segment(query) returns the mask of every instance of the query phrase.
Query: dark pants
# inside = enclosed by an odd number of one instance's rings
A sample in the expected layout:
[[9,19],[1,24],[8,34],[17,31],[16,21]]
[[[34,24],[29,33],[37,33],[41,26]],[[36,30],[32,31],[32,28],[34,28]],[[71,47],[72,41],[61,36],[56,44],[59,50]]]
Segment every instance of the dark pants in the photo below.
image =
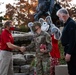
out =
[[68,65],[68,71],[69,75],[76,75],[76,55],[72,55],[71,58],[71,60],[67,63]]

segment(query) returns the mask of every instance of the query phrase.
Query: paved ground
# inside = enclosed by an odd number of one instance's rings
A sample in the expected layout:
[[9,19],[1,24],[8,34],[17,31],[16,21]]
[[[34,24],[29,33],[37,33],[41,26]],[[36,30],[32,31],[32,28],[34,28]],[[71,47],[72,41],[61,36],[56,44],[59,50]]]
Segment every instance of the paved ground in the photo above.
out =
[[[28,75],[30,74],[20,73],[15,73],[15,75]],[[32,75],[31,73],[30,75]]]
[[15,75],[25,75],[25,73],[15,73]]

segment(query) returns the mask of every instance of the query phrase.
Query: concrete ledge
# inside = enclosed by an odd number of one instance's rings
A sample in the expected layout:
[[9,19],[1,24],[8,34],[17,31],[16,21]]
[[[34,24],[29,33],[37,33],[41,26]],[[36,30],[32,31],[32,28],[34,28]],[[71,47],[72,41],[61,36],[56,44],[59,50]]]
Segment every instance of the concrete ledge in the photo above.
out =
[[67,65],[59,65],[55,67],[55,75],[69,75],[68,72]]
[[16,73],[13,75],[27,75],[24,73]]

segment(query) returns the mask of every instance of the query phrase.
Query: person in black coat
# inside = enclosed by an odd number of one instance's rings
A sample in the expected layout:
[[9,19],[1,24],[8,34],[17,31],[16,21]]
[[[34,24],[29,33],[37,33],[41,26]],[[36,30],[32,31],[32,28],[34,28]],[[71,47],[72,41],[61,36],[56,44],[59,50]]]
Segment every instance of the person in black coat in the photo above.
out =
[[62,21],[64,23],[64,27],[62,33],[61,42],[64,47],[65,60],[67,63],[68,67],[68,71],[69,75],[76,75],[76,24],[74,20],[69,16],[69,12],[64,8],[62,8],[58,10],[56,14],[59,18],[61,22]]

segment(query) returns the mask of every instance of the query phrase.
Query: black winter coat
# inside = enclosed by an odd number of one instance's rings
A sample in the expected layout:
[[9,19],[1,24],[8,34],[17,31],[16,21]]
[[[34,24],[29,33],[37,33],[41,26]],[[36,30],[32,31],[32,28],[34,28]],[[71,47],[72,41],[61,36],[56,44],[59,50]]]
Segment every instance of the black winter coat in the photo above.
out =
[[66,55],[66,53],[73,55],[71,54],[76,54],[76,24],[74,20],[70,18],[69,17],[67,21],[64,25],[64,28],[62,33],[61,42],[64,47],[64,51]]

